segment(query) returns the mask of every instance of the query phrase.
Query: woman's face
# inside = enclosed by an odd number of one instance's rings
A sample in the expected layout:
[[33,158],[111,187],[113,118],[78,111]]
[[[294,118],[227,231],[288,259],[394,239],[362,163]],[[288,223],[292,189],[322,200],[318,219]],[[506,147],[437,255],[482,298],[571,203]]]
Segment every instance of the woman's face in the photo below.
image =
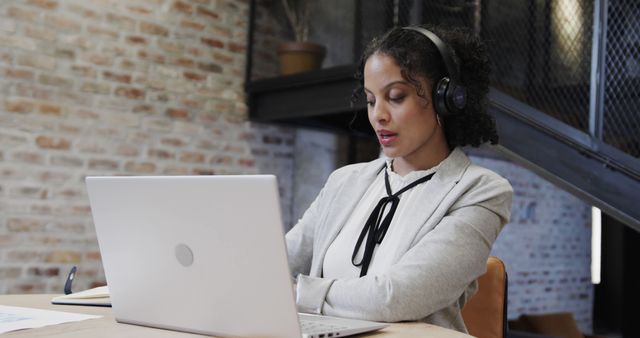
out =
[[[431,100],[419,96],[416,89],[412,84],[402,77],[400,68],[392,57],[381,53],[375,53],[366,61],[364,69],[364,89],[367,98],[368,116],[370,123],[373,128],[382,147],[383,152],[388,158],[401,159],[409,163],[425,163],[424,158],[429,158],[434,147],[442,147],[442,143],[446,144],[442,131],[437,122],[436,115]],[[431,84],[421,78],[420,82],[425,93],[431,93]]]

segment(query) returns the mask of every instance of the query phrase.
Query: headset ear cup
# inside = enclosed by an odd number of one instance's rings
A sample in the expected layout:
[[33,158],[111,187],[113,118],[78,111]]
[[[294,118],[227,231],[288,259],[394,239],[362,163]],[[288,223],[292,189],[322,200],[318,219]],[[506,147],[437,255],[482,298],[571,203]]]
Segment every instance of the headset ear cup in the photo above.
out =
[[450,80],[448,77],[444,77],[439,80],[434,88],[433,92],[433,96],[434,106],[437,114],[443,117],[447,117],[451,114],[447,106],[447,94]]
[[467,101],[467,95],[466,88],[450,80],[445,95],[446,104],[447,108],[450,113],[455,114],[459,113],[466,107]]

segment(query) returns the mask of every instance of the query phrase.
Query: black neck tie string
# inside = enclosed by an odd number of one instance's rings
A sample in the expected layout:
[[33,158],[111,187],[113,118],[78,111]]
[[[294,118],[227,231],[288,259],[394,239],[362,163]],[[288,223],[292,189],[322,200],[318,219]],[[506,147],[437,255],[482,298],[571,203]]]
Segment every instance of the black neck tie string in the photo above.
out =
[[[360,277],[366,275],[372,258],[375,247],[381,243],[386,234],[400,200],[399,196],[406,191],[414,187],[431,179],[435,173],[430,174],[416,180],[395,193],[392,194],[387,171],[385,165],[385,185],[387,196],[381,198],[366,221],[357,241],[352,256],[352,265],[361,267]],[[360,262],[356,262],[357,255],[366,236],[366,240],[363,257]],[[384,212],[389,204],[390,206],[389,212],[384,217]]]

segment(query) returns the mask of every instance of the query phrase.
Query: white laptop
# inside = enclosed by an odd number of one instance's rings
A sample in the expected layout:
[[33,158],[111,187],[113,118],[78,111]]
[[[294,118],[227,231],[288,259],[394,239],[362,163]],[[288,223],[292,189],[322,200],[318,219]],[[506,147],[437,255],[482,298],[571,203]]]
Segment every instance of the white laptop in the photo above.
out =
[[[234,176],[87,177],[86,182],[115,319],[121,322],[217,336],[264,337],[339,337],[385,328],[387,324],[327,317],[297,314],[287,260],[276,178],[269,175]],[[308,322],[324,329],[313,331],[300,328]]]

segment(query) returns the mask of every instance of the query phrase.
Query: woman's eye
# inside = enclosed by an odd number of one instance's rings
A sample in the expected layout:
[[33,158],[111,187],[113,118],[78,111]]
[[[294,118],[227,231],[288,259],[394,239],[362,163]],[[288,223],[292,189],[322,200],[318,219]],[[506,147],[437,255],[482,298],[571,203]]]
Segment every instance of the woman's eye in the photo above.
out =
[[391,102],[398,103],[402,102],[405,97],[406,96],[391,96],[393,97],[389,97],[389,99]]
[[367,100],[366,102],[367,106],[370,106],[371,107],[375,105],[375,101],[373,100]]

